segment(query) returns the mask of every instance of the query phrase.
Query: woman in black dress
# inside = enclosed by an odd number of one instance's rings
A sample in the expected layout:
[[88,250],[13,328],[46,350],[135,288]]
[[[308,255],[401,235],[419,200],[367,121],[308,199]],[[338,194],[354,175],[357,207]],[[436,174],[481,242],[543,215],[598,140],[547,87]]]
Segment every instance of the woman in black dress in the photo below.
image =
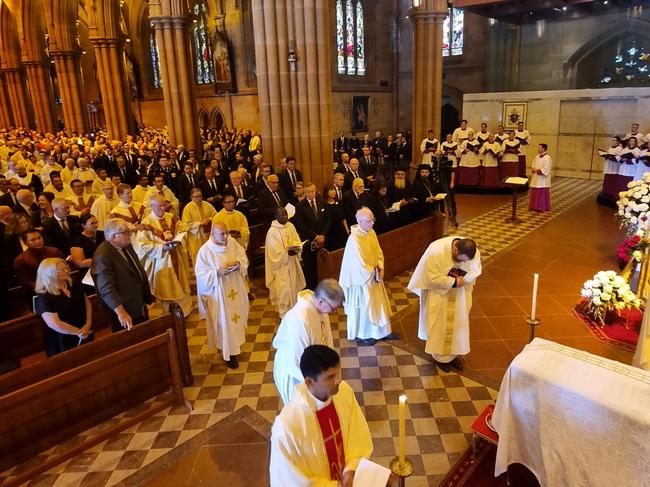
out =
[[344,248],[349,234],[349,229],[346,221],[342,202],[338,201],[336,196],[337,192],[333,184],[331,183],[324,187],[325,203],[325,217],[331,222],[329,230],[327,233],[325,246],[328,251]]
[[40,193],[37,199],[37,203],[39,207],[40,211],[40,220],[42,224],[54,217],[53,209],[51,204],[55,197],[53,193],[45,191]]
[[96,249],[104,240],[104,235],[102,231],[97,230],[98,223],[96,217],[91,214],[85,214],[80,217],[80,222],[83,229],[82,233],[73,239],[70,251],[71,255],[71,260],[78,268],[89,268],[92,262],[92,257]]
[[42,261],[37,271],[36,286],[35,313],[41,316],[47,326],[46,333],[46,350],[47,356],[52,356],[66,351],[76,347],[84,341],[90,341],[92,321],[92,309],[90,301],[84,293],[81,284],[71,281],[69,265],[61,258],[47,258]]

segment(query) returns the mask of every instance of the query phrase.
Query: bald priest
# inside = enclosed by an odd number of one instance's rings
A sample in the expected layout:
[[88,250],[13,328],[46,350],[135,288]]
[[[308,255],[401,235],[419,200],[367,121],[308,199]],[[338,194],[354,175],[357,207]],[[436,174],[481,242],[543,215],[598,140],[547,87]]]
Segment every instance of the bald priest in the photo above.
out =
[[350,386],[341,380],[340,358],[334,350],[324,345],[312,345],[305,348],[300,361],[300,368],[305,380],[296,386],[292,399],[276,418],[272,428],[270,471],[271,487],[352,487],[356,470],[361,459],[369,457],[373,449],[370,431],[361,409]]

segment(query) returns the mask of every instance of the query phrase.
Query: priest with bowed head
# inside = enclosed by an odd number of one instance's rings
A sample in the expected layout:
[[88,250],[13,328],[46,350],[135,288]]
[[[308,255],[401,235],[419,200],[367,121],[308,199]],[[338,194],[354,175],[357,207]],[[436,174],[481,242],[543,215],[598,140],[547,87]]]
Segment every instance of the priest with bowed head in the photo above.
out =
[[441,370],[448,372],[453,368],[461,371],[463,367],[457,356],[468,354],[470,350],[469,321],[474,283],[482,271],[480,255],[475,242],[471,239],[452,236],[439,239],[431,243],[421,258],[407,287],[412,292],[420,296],[419,326],[418,337],[426,341],[425,352],[431,354],[436,363]]
[[211,230],[211,236],[200,249],[196,257],[195,271],[196,275],[199,313],[206,321],[209,348],[221,350],[223,358],[229,368],[238,369],[237,357],[241,352],[241,346],[244,342],[249,309],[249,301],[247,296],[246,277],[249,263],[244,249],[229,233],[228,227],[223,222],[215,222]]
[[352,487],[356,470],[361,459],[369,457],[373,449],[369,428],[351,387],[341,380],[340,358],[334,350],[324,345],[311,345],[305,349],[300,360],[300,369],[304,380],[295,389],[293,397],[276,418],[272,428],[270,470],[270,487],[310,487],[315,486]]
[[328,313],[334,313],[342,305],[344,298],[344,292],[336,280],[332,279],[325,279],[319,283],[314,291],[308,290],[301,291],[298,295],[297,303],[286,314],[281,322],[273,342],[273,347],[277,349],[274,361],[273,374],[277,389],[284,404],[288,404],[293,396],[295,387],[304,379],[300,369],[300,360],[304,350],[311,345],[325,345],[329,347],[333,347],[332,333]]

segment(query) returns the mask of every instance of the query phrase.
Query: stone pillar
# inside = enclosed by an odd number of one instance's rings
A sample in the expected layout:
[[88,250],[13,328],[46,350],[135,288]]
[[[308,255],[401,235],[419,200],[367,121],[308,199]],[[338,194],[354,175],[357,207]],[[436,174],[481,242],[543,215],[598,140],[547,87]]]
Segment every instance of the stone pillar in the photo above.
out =
[[185,11],[182,15],[170,15],[164,16],[156,15],[153,1],[150,5],[150,21],[155,33],[160,59],[163,94],[167,127],[171,144],[176,145],[182,144],[187,148],[200,149],[200,142],[198,126],[195,114],[193,67],[190,48],[191,20]]
[[36,129],[45,133],[53,133],[56,129],[56,123],[54,105],[54,96],[50,72],[50,64],[46,61],[23,61],[33,106],[36,125]]
[[8,68],[3,70],[7,86],[7,92],[13,116],[14,126],[16,127],[31,128],[31,123],[29,113],[29,107],[25,87],[25,81],[21,69],[17,68]]
[[412,129],[413,161],[419,161],[419,145],[425,137],[428,129],[433,129],[435,136],[440,139],[441,121],[442,75],[443,64],[442,57],[442,29],[444,20],[447,14],[447,0],[422,0],[420,5],[411,9],[410,18],[413,23],[414,40],[413,45],[414,58],[413,69],[413,116]]
[[294,154],[306,180],[314,181],[319,189],[331,178],[332,167],[331,88],[331,50],[329,30],[330,1],[324,0],[252,0],[252,6],[255,35],[256,67],[260,113],[265,160],[277,164],[282,156]]
[[115,140],[126,140],[126,136],[134,133],[132,108],[130,100],[126,70],[124,59],[124,40],[119,38],[91,38],[90,41],[94,48],[97,66],[97,77],[99,81],[100,91],[103,95],[102,97],[108,137]]
[[14,126],[12,119],[12,114],[10,108],[10,104],[7,96],[6,87],[4,76],[0,72],[0,127],[4,128],[8,128]]
[[[86,133],[89,127],[88,120],[87,104],[81,71],[80,60],[80,52],[76,51],[50,51],[50,56],[54,62],[59,82],[60,95],[61,95],[65,127],[68,132],[75,131],[79,133]],[[106,96],[112,96],[107,93]]]

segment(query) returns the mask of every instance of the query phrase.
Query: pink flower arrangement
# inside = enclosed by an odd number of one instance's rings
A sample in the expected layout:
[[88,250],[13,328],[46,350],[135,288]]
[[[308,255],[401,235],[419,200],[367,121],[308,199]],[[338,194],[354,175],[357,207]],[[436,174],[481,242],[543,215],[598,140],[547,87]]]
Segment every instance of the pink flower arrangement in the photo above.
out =
[[625,239],[622,243],[618,245],[617,250],[617,258],[626,265],[632,257],[632,256],[635,251],[643,251],[647,244],[640,236],[635,234]]

